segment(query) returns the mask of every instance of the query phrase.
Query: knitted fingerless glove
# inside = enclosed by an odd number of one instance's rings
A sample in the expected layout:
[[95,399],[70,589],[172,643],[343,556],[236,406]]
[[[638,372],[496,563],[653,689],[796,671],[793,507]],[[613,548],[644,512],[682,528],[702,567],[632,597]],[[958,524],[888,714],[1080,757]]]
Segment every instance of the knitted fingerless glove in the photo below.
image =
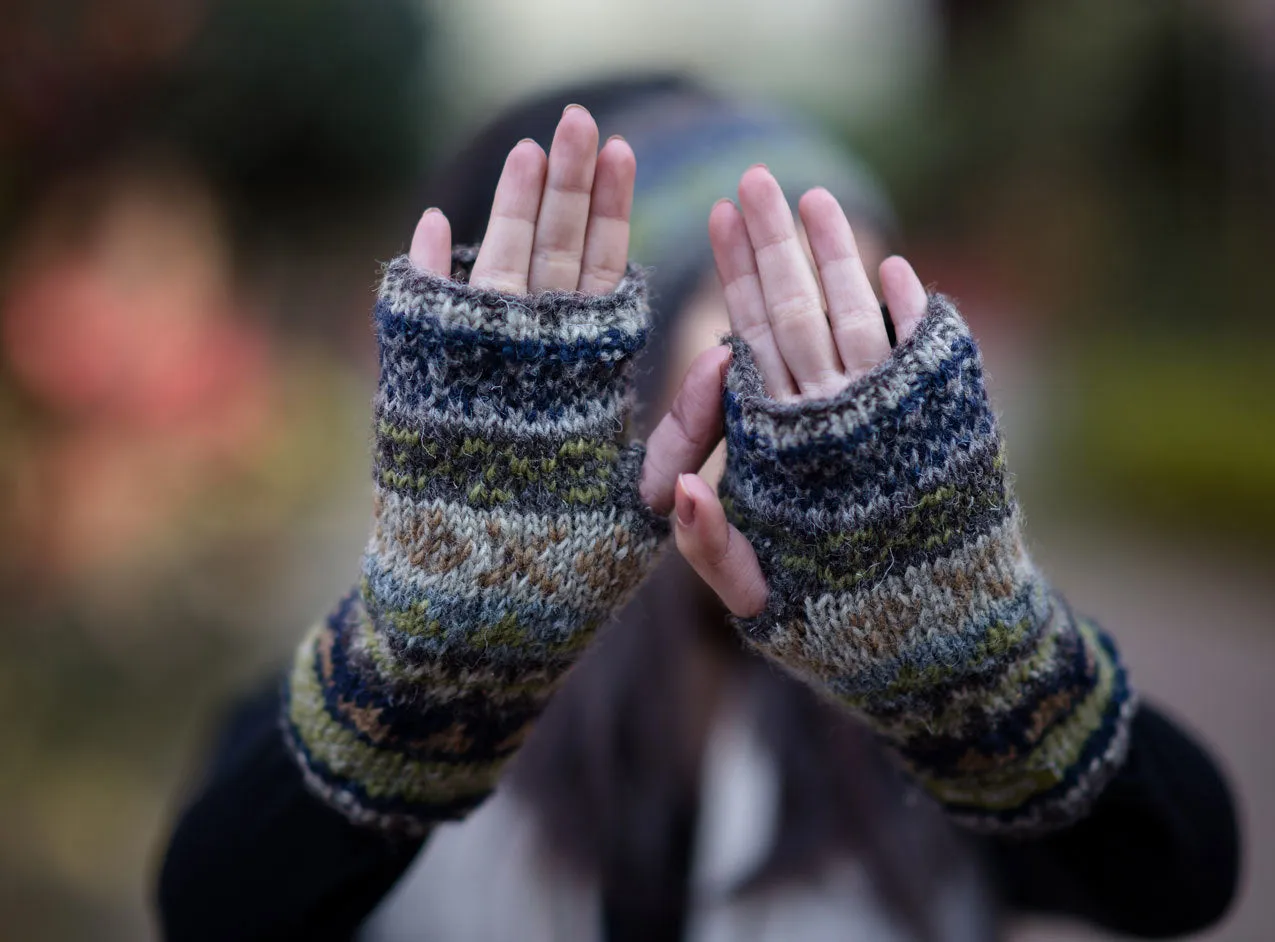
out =
[[949,300],[935,295],[918,330],[881,365],[835,398],[783,405],[768,397],[747,345],[735,338],[725,397],[729,457],[721,494],[731,521],[752,541],[771,590],[766,612],[737,624],[751,646],[862,715],[955,818],[977,829],[1026,833],[1064,825],[1081,817],[1124,758],[1133,700],[1114,645],[1094,624],[1073,614],[1032,563],[1022,541],[1020,514],[1005,471],[1001,441],[984,386],[980,354],[965,324]]
[[614,293],[598,298],[563,292],[521,297],[476,289],[465,283],[476,251],[456,250],[457,281],[430,276],[401,258],[388,265],[375,310],[382,372],[375,402],[375,527],[364,557],[362,585],[304,640],[296,656],[287,690],[285,732],[311,789],[356,821],[421,834],[433,821],[462,815],[485,798],[557,683],[601,622],[619,607],[644,574],[668,525],[650,513],[636,494],[643,447],[621,441],[630,402],[629,366],[646,339],[648,311],[642,274],[632,267]]

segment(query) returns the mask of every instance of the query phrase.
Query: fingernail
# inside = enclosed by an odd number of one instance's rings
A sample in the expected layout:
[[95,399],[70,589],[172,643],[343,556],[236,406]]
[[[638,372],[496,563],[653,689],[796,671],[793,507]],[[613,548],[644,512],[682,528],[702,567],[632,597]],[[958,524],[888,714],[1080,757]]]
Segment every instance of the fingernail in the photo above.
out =
[[628,142],[626,140],[621,134],[616,133],[608,137],[605,143],[610,143],[614,141]]
[[712,208],[714,210],[719,206],[723,204],[733,204],[734,202],[731,198],[727,197],[722,197],[715,201]]
[[524,143],[530,143],[535,144],[536,142],[533,138],[529,137],[525,137],[519,140],[515,146],[520,145]]
[[576,103],[566,105],[563,112],[564,115],[570,111],[575,110],[579,110],[588,114],[588,110],[581,105]]
[[679,473],[677,486],[675,490],[675,507],[678,523],[685,528],[693,525],[695,516],[695,502],[686,489],[684,481],[685,475]]
[[440,214],[441,211],[436,207],[428,207],[423,214],[423,216],[429,216],[433,214]]
[[759,163],[752,164],[748,169],[750,170],[760,168],[770,173],[769,168],[765,163]]
[[723,344],[727,351],[727,355],[722,361],[720,369],[721,381],[724,387],[733,356],[733,349],[727,344]]

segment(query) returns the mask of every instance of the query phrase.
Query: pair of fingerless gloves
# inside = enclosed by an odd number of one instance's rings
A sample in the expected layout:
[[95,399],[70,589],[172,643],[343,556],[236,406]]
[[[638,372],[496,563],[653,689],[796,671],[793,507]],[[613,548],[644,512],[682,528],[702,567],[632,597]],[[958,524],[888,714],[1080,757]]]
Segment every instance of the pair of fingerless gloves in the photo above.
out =
[[[457,249],[452,280],[425,274],[403,257],[387,266],[375,311],[382,372],[375,401],[375,526],[365,554],[361,583],[300,645],[286,685],[284,732],[311,789],[355,821],[416,835],[481,803],[581,650],[647,574],[669,527],[637,497],[644,448],[624,441],[632,365],[649,329],[643,273],[631,267],[615,292],[599,298],[564,292],[515,297],[468,286],[475,250]],[[720,494],[729,516],[753,544],[770,588],[766,611],[736,624],[749,646],[863,718],[955,819],[975,829],[1031,834],[1080,819],[1123,760],[1134,702],[1115,648],[1095,624],[1073,613],[1030,561],[974,339],[951,301],[936,295],[917,331],[872,372],[832,399],[782,404],[768,397],[747,345],[735,338],[724,390],[728,460]]]

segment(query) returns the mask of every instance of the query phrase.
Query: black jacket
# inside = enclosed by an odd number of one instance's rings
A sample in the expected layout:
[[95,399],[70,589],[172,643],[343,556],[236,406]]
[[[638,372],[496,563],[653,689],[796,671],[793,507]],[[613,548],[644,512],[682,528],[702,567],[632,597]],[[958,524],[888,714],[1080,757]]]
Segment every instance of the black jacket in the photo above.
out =
[[[348,940],[417,856],[423,842],[397,839],[354,825],[308,792],[280,734],[278,686],[272,685],[235,711],[221,734],[212,765],[197,795],[180,816],[163,860],[158,889],[159,915],[164,937],[172,942],[200,940]],[[980,838],[1004,905],[1010,910],[1069,915],[1120,933],[1147,938],[1166,938],[1198,931],[1221,919],[1237,888],[1240,851],[1235,810],[1227,784],[1213,760],[1180,727],[1146,704],[1135,717],[1127,762],[1086,819],[1063,831],[1030,842]]]

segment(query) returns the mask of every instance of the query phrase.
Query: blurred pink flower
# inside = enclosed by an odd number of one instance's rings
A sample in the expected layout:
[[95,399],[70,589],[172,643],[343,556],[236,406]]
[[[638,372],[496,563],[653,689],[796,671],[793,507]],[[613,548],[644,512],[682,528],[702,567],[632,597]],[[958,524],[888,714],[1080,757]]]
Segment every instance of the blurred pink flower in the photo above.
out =
[[107,194],[105,205],[93,218],[35,226],[0,307],[0,344],[14,379],[50,420],[20,470],[22,502],[16,513],[45,561],[59,568],[78,568],[144,543],[213,482],[258,458],[274,413],[271,353],[265,329],[239,316],[215,212],[203,191],[192,184],[126,182]]

